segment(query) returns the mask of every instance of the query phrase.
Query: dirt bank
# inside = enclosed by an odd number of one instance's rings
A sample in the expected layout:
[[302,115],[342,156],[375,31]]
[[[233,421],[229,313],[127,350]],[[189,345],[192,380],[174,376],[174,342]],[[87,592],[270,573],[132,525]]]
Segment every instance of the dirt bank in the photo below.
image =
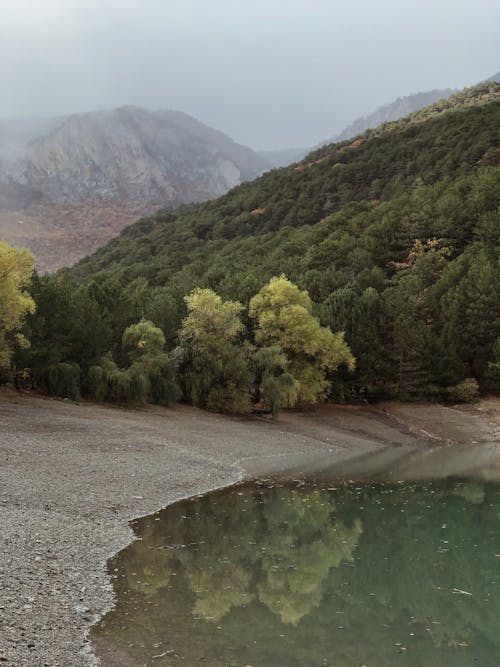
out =
[[280,471],[306,469],[319,460],[346,462],[375,451],[425,447],[438,443],[496,440],[500,427],[500,401],[493,400],[468,408],[386,404],[375,408],[325,406],[315,412],[285,414],[278,421],[221,417],[185,407],[131,411],[25,396],[6,392],[0,393],[0,506],[2,525],[0,552],[0,663],[20,667],[82,667],[97,664],[86,636],[87,627],[112,605],[112,592],[106,573],[106,559],[130,541],[129,519],[152,512],[180,498],[258,475],[271,475]]

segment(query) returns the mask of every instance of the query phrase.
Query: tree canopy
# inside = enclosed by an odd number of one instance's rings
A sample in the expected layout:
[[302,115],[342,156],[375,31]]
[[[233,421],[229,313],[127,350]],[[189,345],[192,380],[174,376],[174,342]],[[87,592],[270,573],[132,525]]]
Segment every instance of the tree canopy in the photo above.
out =
[[33,270],[34,258],[26,249],[13,247],[0,240],[0,367],[5,367],[9,365],[13,351],[13,347],[16,343],[21,346],[25,346],[27,342],[26,338],[20,332],[26,315],[35,311],[35,303],[32,297],[26,290]]
[[278,346],[287,356],[290,362],[288,369],[295,382],[295,395],[291,403],[313,403],[326,396],[329,386],[325,374],[326,370],[335,371],[342,363],[350,370],[354,369],[355,361],[345,341],[343,332],[333,333],[328,327],[320,325],[319,321],[312,313],[313,304],[308,294],[289,281],[285,276],[273,277],[250,301],[249,315],[256,320],[255,340],[257,344],[265,346]]
[[220,411],[237,412],[244,412],[248,410],[251,378],[244,350],[237,342],[237,338],[243,330],[243,324],[240,318],[243,308],[239,302],[225,301],[210,289],[195,289],[192,293],[185,297],[188,313],[187,317],[183,320],[179,334],[180,344],[184,351],[184,363],[182,371],[185,394],[194,405]]

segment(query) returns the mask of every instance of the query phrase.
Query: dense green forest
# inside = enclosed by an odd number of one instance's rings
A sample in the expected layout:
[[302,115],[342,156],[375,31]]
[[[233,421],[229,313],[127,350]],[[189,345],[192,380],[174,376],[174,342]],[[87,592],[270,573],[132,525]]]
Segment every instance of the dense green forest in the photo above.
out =
[[289,168],[273,170],[211,202],[159,213],[136,223],[90,257],[53,276],[34,276],[30,290],[38,309],[27,317],[23,335],[31,341],[31,348],[17,349],[13,363],[16,372],[47,393],[128,402],[147,400],[164,403],[180,398],[212,409],[247,410],[250,401],[271,409],[325,399],[342,400],[381,398],[471,400],[481,392],[497,391],[500,383],[500,84],[488,82],[347,142],[326,146]]

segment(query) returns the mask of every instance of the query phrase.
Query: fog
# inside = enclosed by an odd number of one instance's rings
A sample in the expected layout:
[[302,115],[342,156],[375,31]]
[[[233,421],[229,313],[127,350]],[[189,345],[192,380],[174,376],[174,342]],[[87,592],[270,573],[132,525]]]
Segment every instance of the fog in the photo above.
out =
[[434,88],[462,87],[480,81],[500,70],[500,3],[496,0],[421,0],[417,3],[403,0],[263,0],[23,0],[0,0],[0,69],[1,91],[0,117],[48,116],[131,104],[183,110],[255,148],[280,148],[312,145],[339,131],[353,119],[401,96]]

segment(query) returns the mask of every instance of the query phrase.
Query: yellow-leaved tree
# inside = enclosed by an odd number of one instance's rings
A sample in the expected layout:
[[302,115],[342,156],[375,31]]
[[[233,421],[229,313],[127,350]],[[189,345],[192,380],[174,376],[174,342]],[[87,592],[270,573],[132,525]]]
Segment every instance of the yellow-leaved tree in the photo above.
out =
[[35,304],[32,298],[25,290],[33,271],[34,259],[30,252],[25,249],[11,246],[4,242],[0,241],[0,367],[8,367],[11,360],[13,344],[26,345],[28,341],[19,333],[27,314],[34,312]]
[[312,302],[306,290],[302,291],[284,276],[273,277],[251,300],[249,307],[249,315],[256,320],[255,340],[257,345],[268,348],[281,349],[288,359],[287,374],[294,379],[294,392],[288,385],[283,405],[291,406],[297,403],[314,403],[324,398],[327,394],[330,384],[326,373],[336,370],[342,363],[352,370],[355,360],[344,338],[343,332],[332,333],[331,329],[322,325],[312,312]]
[[196,288],[185,299],[188,312],[187,317],[183,320],[179,334],[180,343],[184,356],[182,375],[185,397],[196,406],[222,412],[248,412],[251,380],[244,347],[240,343],[239,338],[244,328],[241,319],[243,308],[239,302],[224,301],[213,290]]

